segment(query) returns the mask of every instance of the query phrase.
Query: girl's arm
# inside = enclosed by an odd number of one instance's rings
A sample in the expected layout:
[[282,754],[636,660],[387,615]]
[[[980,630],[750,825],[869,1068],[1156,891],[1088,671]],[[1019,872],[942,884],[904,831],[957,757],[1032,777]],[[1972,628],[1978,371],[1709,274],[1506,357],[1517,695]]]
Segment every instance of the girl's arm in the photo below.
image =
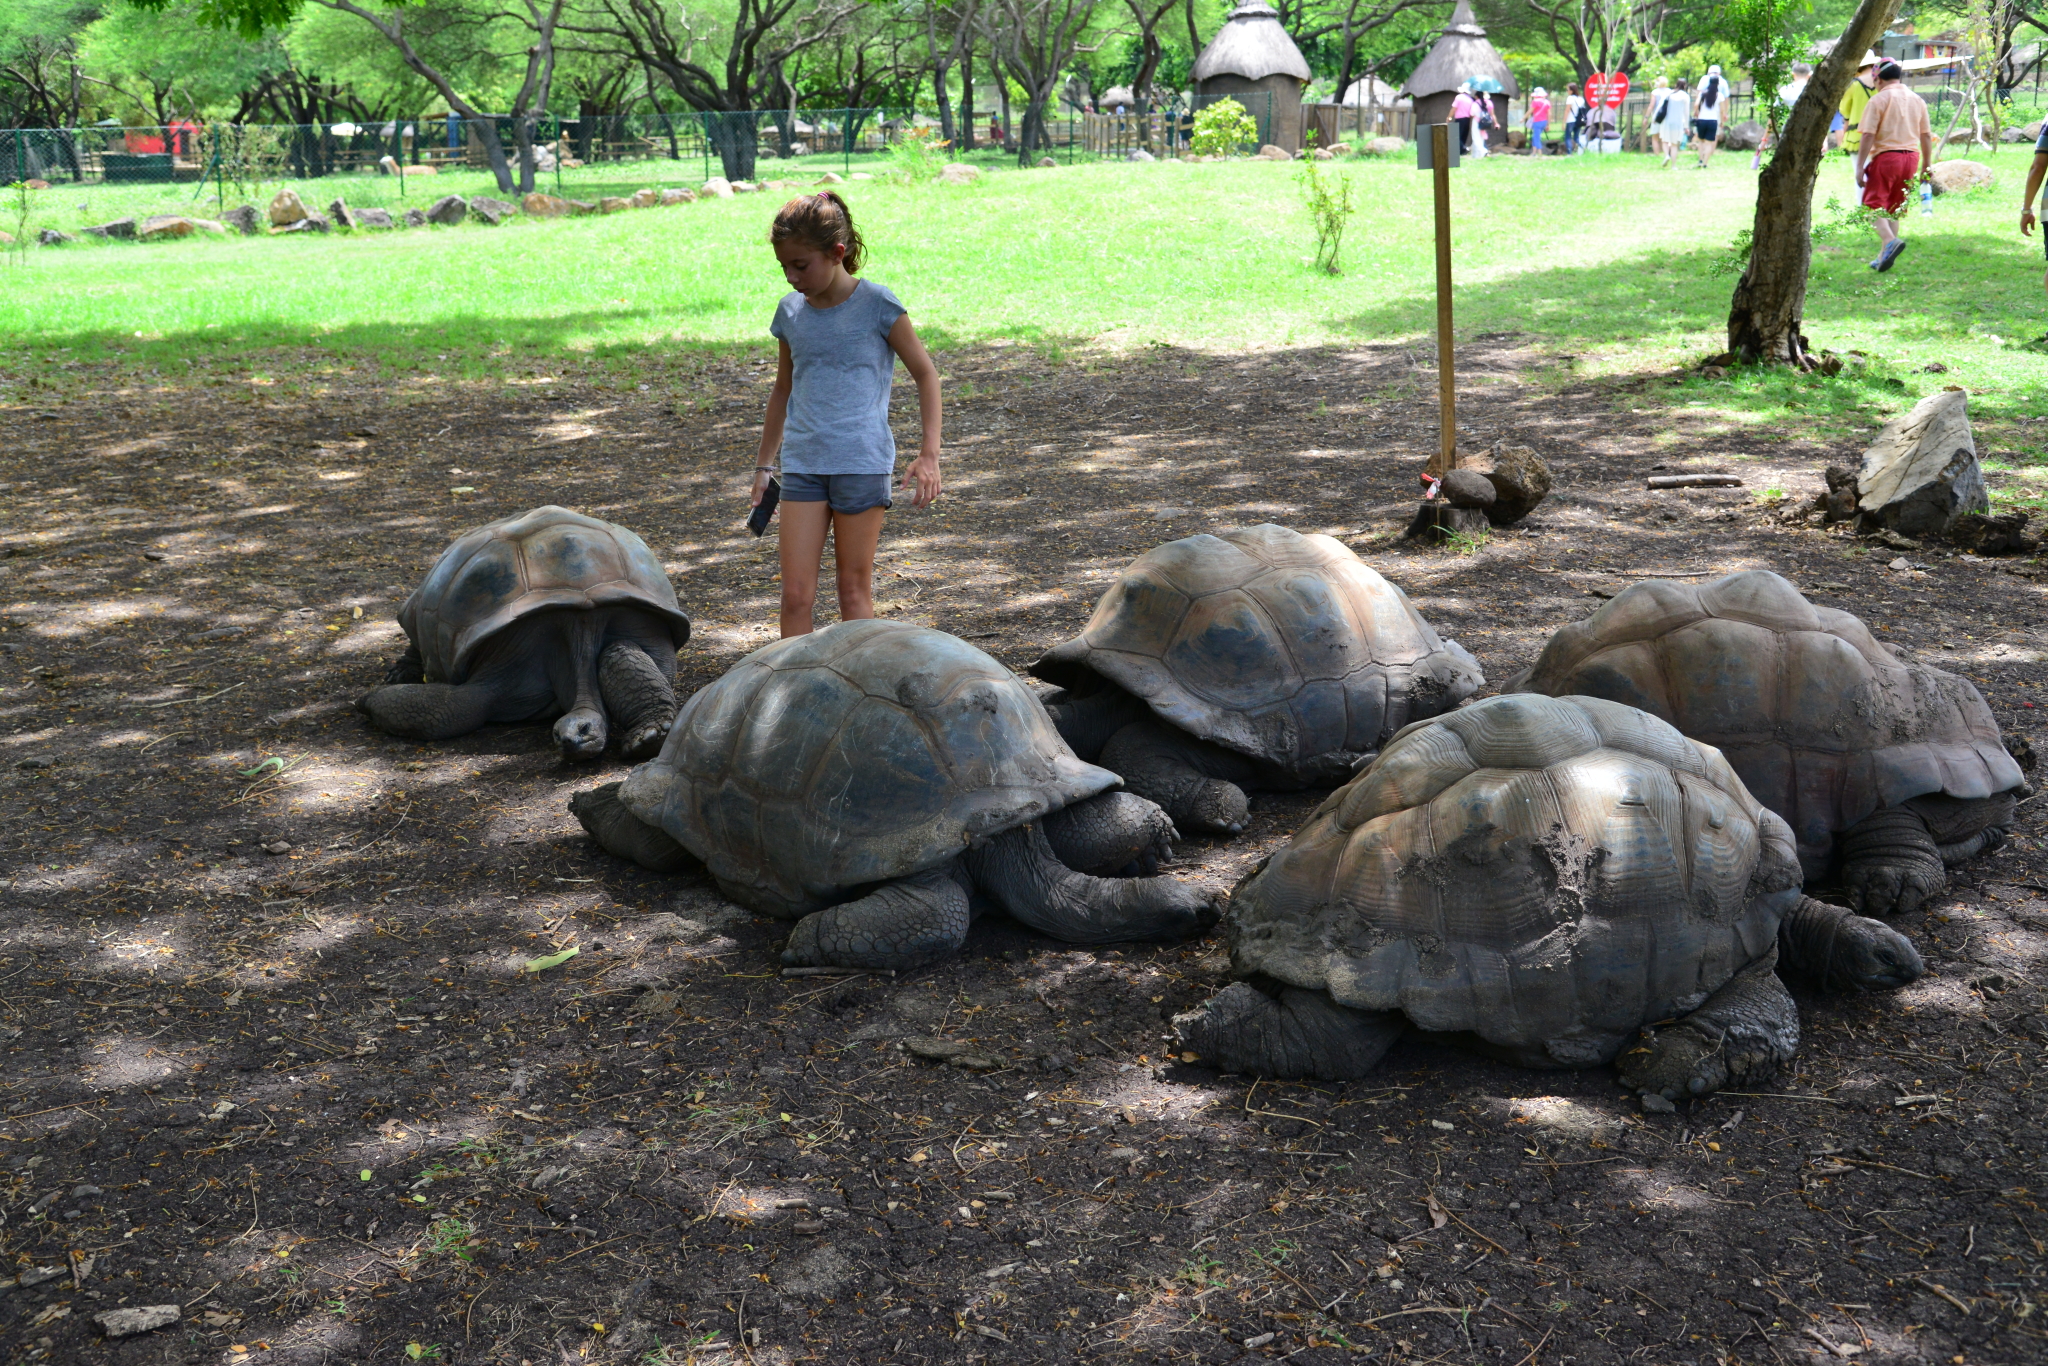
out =
[[888,344],[904,364],[919,392],[922,433],[920,453],[907,470],[906,483],[913,485],[913,507],[920,509],[927,507],[939,496],[941,485],[939,462],[942,422],[942,404],[939,374],[925,347],[916,334],[909,317],[906,313],[897,319],[887,336]]
[[780,341],[776,378],[770,392],[752,486],[751,506],[758,506],[766,493],[767,485],[780,451],[786,421],[787,405],[791,393],[793,372],[791,356],[787,341]]

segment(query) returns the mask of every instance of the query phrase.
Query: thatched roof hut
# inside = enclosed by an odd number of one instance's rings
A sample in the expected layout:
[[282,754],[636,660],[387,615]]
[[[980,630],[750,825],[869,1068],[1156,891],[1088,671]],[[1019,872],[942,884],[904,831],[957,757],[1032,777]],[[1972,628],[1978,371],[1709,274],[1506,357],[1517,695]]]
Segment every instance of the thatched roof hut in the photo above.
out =
[[1233,11],[1224,25],[1198,57],[1192,72],[1197,108],[1226,97],[1237,98],[1259,124],[1261,140],[1294,151],[1300,147],[1302,135],[1301,93],[1313,74],[1295,43],[1282,25],[1277,10],[1260,0],[1247,0]]
[[1415,100],[1417,124],[1445,122],[1457,88],[1470,81],[1475,91],[1492,93],[1499,102],[1520,92],[1516,80],[1474,16],[1469,0],[1460,0],[1447,29],[1401,89]]

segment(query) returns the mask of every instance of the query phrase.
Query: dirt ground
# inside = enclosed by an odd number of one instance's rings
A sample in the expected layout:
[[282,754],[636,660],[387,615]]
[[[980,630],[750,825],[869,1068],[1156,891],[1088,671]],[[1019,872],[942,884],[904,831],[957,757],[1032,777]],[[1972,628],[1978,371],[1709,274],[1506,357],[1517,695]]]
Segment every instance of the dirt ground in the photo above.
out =
[[[252,381],[137,383],[116,394],[21,389],[0,411],[0,660],[0,1277],[0,1360],[121,1363],[1037,1362],[1055,1360],[1558,1363],[2014,1363],[2048,1358],[2042,1043],[2048,1036],[2048,835],[2035,802],[2010,846],[1959,871],[1941,902],[1902,921],[1932,970],[1906,992],[1851,1000],[1803,993],[1805,1048],[1768,1094],[1721,1094],[1663,1117],[1642,1114],[1605,1071],[1535,1074],[1433,1046],[1401,1045],[1369,1084],[1256,1084],[1170,1059],[1164,1024],[1224,979],[1220,941],[1082,951],[985,918],[957,959],[900,978],[782,979],[773,956],[784,927],[725,905],[701,877],[642,874],[594,851],[564,807],[621,766],[564,767],[535,725],[425,748],[367,731],[350,705],[400,648],[394,609],[452,535],[480,521],[552,501],[629,524],[662,554],[698,630],[681,663],[694,688],[772,637],[775,547],[744,534],[740,501],[768,371],[737,359],[679,367],[659,383],[328,384],[294,398]],[[1431,358],[1408,350],[1050,357],[1013,347],[951,354],[947,497],[931,514],[894,513],[879,572],[884,613],[951,630],[1018,669],[1075,631],[1118,568],[1160,540],[1264,519],[1344,537],[1504,683],[1554,632],[1636,577],[1768,567],[1877,626],[1901,651],[1977,679],[2004,727],[2039,746],[2047,583],[2040,565],[1881,548],[1779,521],[1759,489],[1807,497],[1852,449],[1689,431],[1491,337],[1467,355],[1463,418],[1473,440],[1529,443],[1554,463],[1559,488],[1530,521],[1464,553],[1398,544],[1435,423]],[[1315,795],[1257,799],[1253,829],[1229,843],[1186,840],[1175,875],[1229,882],[1300,823]],[[925,1036],[970,1040],[1002,1068],[979,1074],[920,1061],[900,1041]],[[1642,477],[1653,466],[1741,473],[1746,488],[1651,495]],[[172,1303],[177,1324],[109,1342],[95,1313]],[[579,956],[535,975],[525,961],[573,945]]]

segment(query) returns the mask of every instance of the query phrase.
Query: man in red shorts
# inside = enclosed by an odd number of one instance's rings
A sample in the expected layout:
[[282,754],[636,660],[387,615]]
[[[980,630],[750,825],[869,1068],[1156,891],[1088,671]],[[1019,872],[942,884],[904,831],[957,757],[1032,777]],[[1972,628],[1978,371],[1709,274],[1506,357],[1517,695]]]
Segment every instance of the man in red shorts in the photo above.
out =
[[1869,263],[1873,270],[1887,272],[1907,243],[1899,235],[1897,219],[1917,170],[1924,179],[1932,162],[1932,133],[1925,102],[1902,83],[1903,71],[1898,62],[1886,61],[1879,65],[1877,89],[1863,110],[1856,156],[1856,182],[1863,190],[1862,205],[1876,211],[1875,228],[1881,245],[1878,257]]

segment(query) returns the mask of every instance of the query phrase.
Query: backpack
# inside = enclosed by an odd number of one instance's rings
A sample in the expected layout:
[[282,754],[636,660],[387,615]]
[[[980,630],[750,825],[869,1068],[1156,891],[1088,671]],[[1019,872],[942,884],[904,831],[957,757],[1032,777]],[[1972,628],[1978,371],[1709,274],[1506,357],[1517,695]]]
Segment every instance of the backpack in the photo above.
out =
[[1490,131],[1495,127],[1495,121],[1491,113],[1482,107],[1477,117],[1477,127],[1481,132]]
[[1658,105],[1651,121],[1655,124],[1661,124],[1665,122],[1670,103],[1670,98],[1668,94]]

